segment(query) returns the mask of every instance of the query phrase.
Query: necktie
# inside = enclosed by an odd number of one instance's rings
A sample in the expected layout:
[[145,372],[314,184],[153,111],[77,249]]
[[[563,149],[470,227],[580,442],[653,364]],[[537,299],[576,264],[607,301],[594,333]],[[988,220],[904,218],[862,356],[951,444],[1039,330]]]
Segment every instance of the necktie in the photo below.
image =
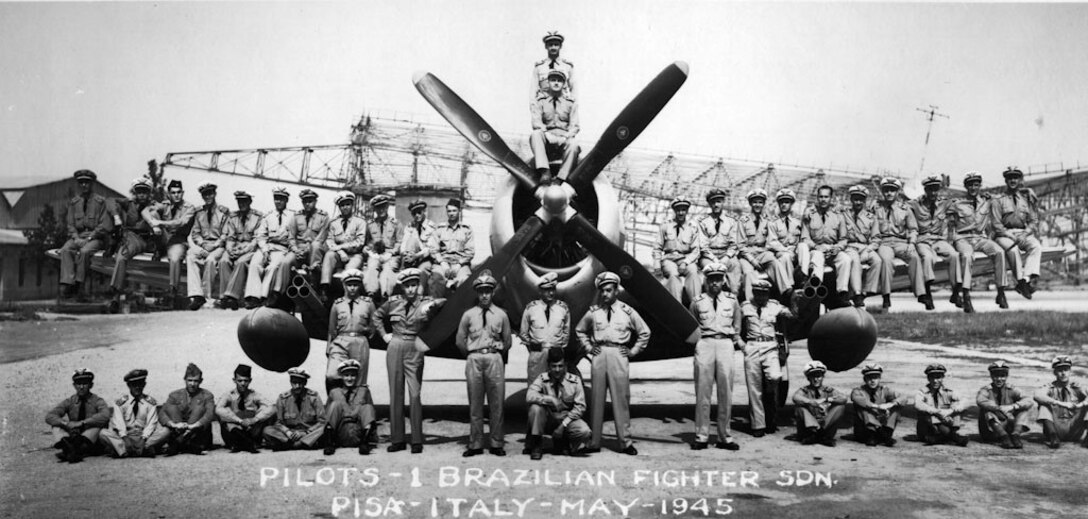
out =
[[350,299],[349,300],[349,315],[353,315],[353,311],[355,300],[354,298]]
[[488,309],[483,307],[481,313],[482,329],[486,331],[487,329],[487,313]]
[[972,203],[974,211],[976,211],[977,213],[978,203],[977,197],[976,199],[972,199]]
[[300,415],[302,414],[303,404],[303,395],[300,393],[295,396],[295,400],[296,406]]
[[138,416],[139,406],[139,398],[135,398],[133,404],[132,411],[132,415],[134,419]]
[[788,236],[790,223],[789,220],[788,215],[784,216],[784,222],[787,233]]
[[939,391],[936,389],[932,389],[931,392],[934,402],[934,406],[938,408],[939,410],[940,406]]
[[544,311],[545,315],[545,318],[546,322],[550,322],[550,309],[552,305],[551,303],[547,303]]
[[715,296],[712,300],[714,310],[716,314],[718,307],[718,298],[716,297]]
[[755,234],[757,235],[759,234],[759,230],[761,223],[761,215],[756,213],[755,218],[755,227],[756,231]]
[[212,215],[213,217],[212,211],[212,207],[210,206],[206,206],[207,218],[208,227],[212,229]]
[[241,392],[239,395],[238,401],[238,405],[239,409],[240,412],[245,411],[246,407],[245,406],[245,402],[246,392]]
[[995,392],[995,400],[998,406],[1004,405],[1003,404],[1003,396],[1004,392],[1003,389],[997,389]]
[[342,218],[342,227],[345,233],[348,227],[348,222],[350,217],[346,216]]
[[310,220],[311,222],[312,213],[306,213],[305,216],[306,227],[309,228]]
[[607,322],[611,322],[612,309],[611,305],[605,307],[606,310]]
[[556,64],[556,60],[551,60],[549,64],[549,69],[555,69]]
[[83,398],[79,398],[78,402],[79,408],[77,418],[78,421],[83,421],[86,417],[86,411],[85,406],[86,400]]
[[284,213],[280,212],[278,214],[278,225],[281,226],[282,226],[282,218],[283,214]]
[[379,232],[378,239],[384,243],[384,220],[380,222],[379,223],[380,227],[379,228]]
[[720,228],[721,222],[720,218],[716,218],[715,221],[715,233],[716,233],[720,232]]
[[346,401],[351,404],[353,398],[354,388],[352,388],[347,391],[346,396]]
[[1062,402],[1069,402],[1069,395],[1068,391],[1067,386],[1062,386],[1059,390],[1059,396],[1058,400]]
[[422,233],[422,224],[420,224],[416,226],[417,234],[421,239]]
[[557,380],[553,382],[554,396],[559,399],[563,398],[562,397],[562,380]]
[[83,211],[85,215],[87,211],[88,199],[87,197],[84,197],[82,203]]

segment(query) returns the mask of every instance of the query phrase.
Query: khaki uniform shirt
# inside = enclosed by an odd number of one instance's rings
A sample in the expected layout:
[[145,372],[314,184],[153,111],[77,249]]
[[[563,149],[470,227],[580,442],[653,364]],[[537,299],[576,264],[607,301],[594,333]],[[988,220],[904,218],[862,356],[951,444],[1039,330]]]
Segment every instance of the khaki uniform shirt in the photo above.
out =
[[776,253],[792,251],[801,240],[802,226],[802,218],[792,212],[785,214],[778,213],[773,216],[768,226],[768,249]]
[[362,252],[365,235],[366,225],[364,219],[354,216],[350,216],[345,224],[343,217],[332,218],[328,226],[328,231],[326,237],[326,246],[328,250],[336,250],[340,248],[348,254],[356,254]]
[[227,423],[241,424],[243,418],[251,418],[258,422],[266,421],[274,415],[277,410],[259,393],[252,390],[247,391],[243,397],[235,388],[221,396],[216,406],[215,413],[220,422]]
[[532,126],[533,130],[542,130],[550,134],[570,139],[576,136],[580,130],[580,124],[577,103],[571,98],[564,95],[554,97],[547,93],[539,94],[531,106]]
[[337,299],[333,304],[330,311],[328,341],[331,341],[341,334],[353,333],[363,336],[371,336],[375,328],[373,318],[377,308],[372,299],[366,296],[359,296],[353,300],[345,296]]
[[86,200],[86,205],[83,197],[77,196],[68,201],[66,208],[66,213],[65,217],[69,238],[96,239],[104,239],[113,228],[113,222],[107,210],[107,201],[102,195],[92,193]]
[[435,224],[429,220],[424,220],[421,225],[417,228],[413,221],[404,226],[400,243],[400,253],[402,257],[408,258],[414,255],[419,254],[423,260],[432,254],[434,251],[428,247],[436,230]]
[[730,293],[723,290],[715,299],[707,293],[700,294],[691,304],[690,310],[700,324],[702,338],[728,338],[733,337],[737,334],[741,324],[741,310],[735,297]]
[[918,237],[918,223],[913,213],[903,201],[896,201],[889,205],[882,202],[877,204],[874,209],[878,224],[878,237],[881,242],[890,239],[897,239],[912,242],[916,241]]
[[401,231],[395,218],[391,217],[387,217],[384,221],[374,220],[367,223],[364,240],[364,249],[368,255],[374,254],[381,255],[387,253],[394,255],[398,255],[400,251],[400,243],[402,238]]
[[[426,322],[432,316],[426,315],[435,302],[433,298],[426,296],[421,296],[417,298],[414,304],[409,304],[408,300],[402,296],[393,296],[374,312],[372,323],[375,328],[386,333],[392,333],[402,339],[414,339]],[[389,324],[387,328],[386,324],[387,320]]]
[[582,418],[587,408],[585,396],[581,378],[572,373],[566,373],[557,386],[549,373],[545,372],[536,378],[530,385],[527,391],[526,398],[526,403],[542,405],[546,397],[555,397],[559,402],[559,408],[554,412],[567,415],[562,419],[568,424],[573,421]]
[[748,212],[739,218],[739,230],[740,254],[743,258],[751,260],[759,253],[767,250],[769,217],[764,214],[756,215]]
[[161,221],[162,228],[168,232],[171,237],[169,241],[173,243],[187,243],[193,224],[193,218],[196,212],[195,206],[183,200],[178,204],[172,204],[168,202],[154,203],[145,208],[143,213],[145,217],[150,216]]
[[992,201],[990,195],[980,194],[977,199],[963,198],[952,201],[947,210],[954,240],[962,237],[983,236],[988,236],[991,230],[991,210]]
[[463,353],[470,353],[477,350],[492,349],[503,351],[509,349],[511,342],[511,328],[507,314],[502,308],[492,305],[485,309],[477,304],[463,313],[456,336],[456,344]]
[[802,405],[812,405],[818,400],[826,398],[831,399],[823,404],[825,411],[830,405],[839,404],[845,404],[848,399],[845,393],[827,385],[823,385],[819,388],[815,388],[810,385],[807,385],[798,389],[794,394],[792,399],[795,404]]
[[952,204],[951,200],[941,197],[931,203],[923,197],[911,201],[909,205],[918,224],[919,242],[931,242],[941,240],[947,240],[949,235],[949,227],[948,212]]
[[427,248],[434,251],[433,255],[436,261],[449,263],[451,265],[469,265],[475,254],[473,232],[471,228],[461,222],[451,226],[448,222],[438,225]]
[[1060,386],[1055,380],[1037,390],[1034,395],[1034,399],[1038,404],[1051,406],[1051,411],[1055,418],[1065,420],[1074,418],[1082,410],[1072,410],[1057,406],[1058,402],[1071,403],[1081,403],[1088,399],[1088,392],[1077,382],[1070,380],[1066,385]]
[[878,246],[878,239],[879,229],[875,214],[869,210],[864,208],[856,213],[851,209],[841,213],[845,220],[847,232],[846,236],[848,244],[863,249],[873,249]]
[[260,212],[251,209],[244,216],[238,211],[232,212],[225,224],[223,233],[226,237],[226,250],[231,256],[236,257],[255,251],[257,246],[256,233],[263,216]]
[[201,206],[194,214],[193,225],[189,235],[190,245],[194,247],[200,247],[209,252],[224,246],[226,240],[223,233],[225,221],[229,218],[230,212],[227,207],[218,204],[211,207]]
[[568,305],[563,301],[557,299],[549,306],[542,300],[537,299],[529,303],[523,311],[519,337],[525,345],[540,344],[543,348],[560,347],[566,347],[569,341],[570,327],[570,313]]
[[871,389],[864,384],[853,389],[851,393],[851,400],[857,408],[867,408],[876,405],[899,401],[900,397],[896,391],[886,385],[880,384],[875,388]]
[[1015,405],[1014,412],[1030,409],[1034,404],[1033,397],[1006,383],[1001,389],[994,388],[992,384],[988,384],[979,389],[976,399],[976,403],[982,411],[998,411],[1000,406],[1009,405]]
[[1013,237],[1007,233],[1007,229],[1034,229],[1038,222],[1038,199],[1033,190],[1029,188],[1023,188],[1011,194],[1006,190],[994,199],[991,204],[992,218],[995,236],[1000,237]]
[[145,237],[152,233],[152,228],[142,216],[143,209],[150,205],[150,200],[147,205],[140,206],[134,199],[119,199],[117,204],[121,217],[121,225],[124,230],[132,232]]
[[158,416],[158,404],[155,399],[147,395],[142,395],[135,413],[133,408],[136,401],[131,395],[125,395],[115,401],[112,407],[109,428],[122,436],[139,436],[146,440],[160,427]]
[[822,214],[814,206],[806,211],[802,220],[802,238],[813,250],[823,251],[835,246],[843,250],[847,243],[847,235],[846,220],[840,212],[830,208]]
[[968,403],[963,401],[949,388],[943,387],[934,395],[933,391],[927,385],[919,389],[916,394],[914,399],[915,407],[918,411],[929,414],[936,414],[939,410],[949,409],[953,410],[955,414],[963,413],[968,407]]
[[587,353],[597,346],[605,346],[610,345],[627,347],[634,353],[639,353],[647,346],[650,338],[650,329],[638,313],[628,305],[620,301],[614,301],[610,308],[603,305],[592,305],[577,325],[575,332],[580,345]]
[[288,251],[291,243],[291,238],[288,229],[291,221],[294,217],[294,212],[290,210],[284,210],[282,213],[274,211],[264,216],[258,228],[257,235],[257,240],[258,248],[265,252],[274,251],[280,251],[284,252]]
[[768,342],[776,340],[777,324],[779,316],[792,316],[792,312],[775,300],[769,299],[764,307],[760,308],[747,301],[741,305],[741,311],[744,319],[743,323],[744,337],[746,341]]
[[688,220],[682,225],[672,222],[661,224],[659,227],[657,247],[653,250],[654,261],[670,260],[676,262],[685,262],[691,265],[695,265],[700,255],[699,230],[696,224]]
[[81,402],[78,395],[73,395],[63,400],[47,413],[45,421],[51,426],[58,427],[67,422],[61,418],[66,416],[69,423],[78,420],[81,404],[84,409],[84,429],[105,427],[109,423],[110,415],[110,409],[105,400],[93,393],[88,393],[87,397]]
[[[291,249],[298,252],[309,253],[310,246],[314,243],[324,244],[327,237],[328,228],[330,223],[330,217],[326,212],[320,209],[315,209],[313,213],[308,214],[302,211],[297,212],[289,222],[288,233]],[[308,255],[298,260],[308,261]]]
[[197,426],[208,426],[214,419],[215,398],[208,390],[202,388],[194,395],[189,395],[188,391],[183,388],[170,393],[165,403],[160,409],[160,422],[166,426],[172,417],[177,417],[184,422],[189,420],[193,411],[198,408],[203,411],[197,422],[190,422]]
[[576,98],[575,91],[575,83],[573,69],[573,63],[561,57],[554,60],[547,58],[538,61],[534,64],[533,77],[532,98],[536,99],[539,95],[548,93],[549,86],[548,74],[553,70],[560,70],[565,73],[567,78],[564,89],[564,93],[572,99]]
[[324,428],[326,421],[325,408],[320,397],[316,391],[305,387],[300,406],[291,390],[287,391],[279,396],[275,404],[276,422],[276,427],[285,432],[289,430],[304,430],[310,432]]
[[738,254],[740,238],[740,224],[735,218],[723,212],[717,218],[712,214],[707,215],[698,221],[699,239],[698,245],[702,256],[712,260],[717,260],[723,257],[733,258]]

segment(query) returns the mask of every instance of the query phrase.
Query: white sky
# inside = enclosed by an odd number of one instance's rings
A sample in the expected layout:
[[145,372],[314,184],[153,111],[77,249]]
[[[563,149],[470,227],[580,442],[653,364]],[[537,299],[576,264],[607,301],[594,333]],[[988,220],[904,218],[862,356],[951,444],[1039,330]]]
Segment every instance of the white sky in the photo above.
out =
[[686,60],[692,68],[687,84],[633,146],[783,163],[916,173],[927,122],[915,108],[934,104],[952,118],[936,120],[926,160],[927,172],[948,172],[955,178],[974,168],[995,183],[1006,165],[1088,162],[1088,4],[878,4],[667,2],[448,2],[394,1],[348,3],[0,4],[0,177],[58,178],[85,167],[122,192],[150,158],[160,159],[168,152],[342,143],[356,117],[366,110],[385,115],[411,113],[433,120],[433,111],[410,84],[413,71],[430,70],[457,91],[500,131],[527,133],[530,65],[545,55],[540,36],[555,28],[568,37],[562,54],[576,63],[585,145],[589,145],[635,93],[671,60]]

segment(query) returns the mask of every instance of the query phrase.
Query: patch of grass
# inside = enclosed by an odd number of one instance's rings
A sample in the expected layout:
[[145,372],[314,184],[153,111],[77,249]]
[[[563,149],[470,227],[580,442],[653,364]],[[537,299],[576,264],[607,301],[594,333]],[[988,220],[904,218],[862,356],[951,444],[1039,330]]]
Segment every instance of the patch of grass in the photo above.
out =
[[935,344],[976,344],[1009,346],[1013,345],[1034,346],[1079,346],[1088,344],[1088,313],[1078,313],[1047,311],[1023,311],[1019,312],[991,312],[970,314],[958,313],[933,313],[917,312],[874,315],[881,337]]

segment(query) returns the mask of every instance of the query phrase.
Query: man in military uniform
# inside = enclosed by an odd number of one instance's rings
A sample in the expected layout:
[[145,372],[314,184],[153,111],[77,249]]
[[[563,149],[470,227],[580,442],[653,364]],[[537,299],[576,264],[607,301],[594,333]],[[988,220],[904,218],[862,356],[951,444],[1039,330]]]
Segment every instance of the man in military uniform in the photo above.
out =
[[835,437],[841,419],[844,413],[847,396],[839,390],[823,384],[826,367],[821,361],[811,361],[804,366],[804,373],[810,384],[797,390],[792,397],[795,406],[795,420],[798,431],[797,435],[803,446],[818,443],[833,448],[836,443]]
[[171,392],[159,412],[160,423],[168,429],[169,436],[166,442],[166,455],[171,456],[183,452],[201,455],[212,446],[211,422],[215,419],[215,398],[209,391],[200,387],[202,383],[202,372],[195,364],[189,363],[184,374],[185,388]]
[[450,199],[446,206],[448,221],[439,225],[432,236],[428,247],[432,252],[435,263],[432,269],[430,294],[438,298],[445,297],[447,290],[454,290],[471,275],[471,262],[475,255],[475,243],[472,229],[461,222],[462,202],[458,199]]
[[205,204],[194,213],[193,224],[189,237],[189,245],[186,262],[187,266],[186,272],[188,295],[190,302],[190,310],[197,310],[203,306],[208,298],[212,297],[216,267],[224,251],[226,241],[223,232],[224,224],[230,213],[228,208],[216,203],[217,186],[209,181],[197,186]]
[[381,299],[389,298],[396,284],[396,275],[400,262],[400,243],[403,235],[395,217],[389,216],[389,209],[394,199],[386,194],[379,194],[372,197],[370,204],[375,216],[373,220],[367,223],[364,240],[364,252],[366,260],[363,282],[367,294],[376,297],[380,294]]
[[281,394],[275,403],[276,423],[265,427],[263,431],[264,440],[273,451],[314,449],[323,436],[326,425],[325,407],[318,393],[305,386],[310,376],[304,369],[292,368],[288,371],[291,389]]
[[68,239],[59,251],[61,266],[60,282],[63,296],[68,297],[76,295],[85,279],[91,257],[98,251],[105,249],[113,224],[107,209],[107,202],[104,197],[93,192],[96,176],[95,172],[88,170],[77,170],[74,175],[80,190],[79,194],[67,202],[65,220],[67,227]]
[[711,401],[716,388],[718,417],[717,426],[718,442],[716,447],[729,450],[738,450],[739,446],[732,438],[730,426],[732,413],[732,388],[733,384],[735,351],[744,349],[744,341],[739,334],[743,317],[738,302],[732,294],[723,290],[726,271],[725,265],[715,262],[706,265],[703,270],[706,280],[706,293],[700,295],[691,303],[690,310],[700,324],[700,338],[696,345],[694,359],[694,377],[696,398],[695,439],[691,447],[694,451],[707,448],[709,442]]
[[337,268],[341,266],[345,269],[358,269],[362,267],[364,259],[363,254],[363,241],[365,236],[366,224],[363,219],[354,215],[355,194],[349,191],[341,191],[336,195],[335,200],[339,213],[338,217],[330,221],[326,238],[326,250],[322,264],[319,290],[323,296],[328,297],[329,286]]
[[[400,243],[400,255],[403,268],[419,268],[423,274],[423,279],[429,280],[433,263],[431,255],[432,251],[429,247],[432,237],[436,230],[435,224],[426,217],[427,203],[420,198],[407,205],[413,220],[404,226]],[[428,288],[425,284],[423,288]]]
[[991,215],[991,195],[981,193],[982,176],[977,172],[971,171],[964,174],[964,185],[968,196],[953,201],[948,209],[953,243],[960,257],[962,277],[961,299],[965,313],[975,312],[970,293],[972,282],[972,267],[975,251],[979,250],[990,256],[994,266],[995,283],[997,287],[997,295],[996,302],[1000,308],[1008,308],[1005,289],[1008,284],[1006,257],[1003,249],[988,237]]
[[298,194],[304,209],[293,216],[288,225],[289,252],[281,264],[279,275],[281,279],[290,280],[292,276],[292,268],[296,267],[304,273],[315,271],[321,267],[330,219],[328,213],[316,207],[318,197],[317,193],[310,189],[304,189]]
[[575,332],[580,346],[592,365],[593,404],[591,418],[592,437],[589,452],[600,452],[606,392],[610,391],[617,438],[623,453],[634,456],[639,453],[633,444],[630,432],[629,358],[635,357],[647,347],[650,337],[650,330],[640,315],[631,307],[617,299],[620,279],[617,274],[607,271],[599,274],[595,280],[599,296],[597,305],[591,306],[576,327]]
[[840,300],[849,304],[849,286],[851,270],[851,258],[846,252],[847,236],[846,218],[839,212],[831,208],[831,203],[834,192],[832,186],[824,185],[817,189],[816,203],[806,211],[802,219],[802,239],[812,251],[810,276],[819,283],[812,281],[813,286],[823,282],[825,265],[828,260],[833,262],[836,279],[836,290]]
[[751,212],[740,217],[740,264],[743,275],[743,285],[745,301],[751,300],[753,296],[751,282],[764,272],[770,279],[780,295],[792,288],[792,277],[787,267],[778,261],[775,254],[768,249],[769,220],[763,212],[768,196],[766,190],[757,188],[749,191],[746,196]]
[[[492,304],[492,298],[498,281],[486,270],[472,284],[477,293],[477,304],[463,313],[456,335],[456,345],[466,357],[465,367],[470,413],[470,428],[469,443],[462,456],[469,457],[481,454],[486,443],[490,453],[497,456],[504,456],[503,410],[505,395],[505,381],[503,353],[510,348],[512,335],[508,316],[504,310]],[[489,441],[484,437],[483,430],[485,396],[489,410],[489,422],[490,436]]]
[[334,302],[330,311],[327,344],[327,368],[325,378],[327,392],[342,384],[338,369],[344,361],[351,359],[359,362],[360,370],[355,375],[365,386],[368,378],[370,349],[369,338],[373,335],[375,327],[373,318],[377,309],[371,298],[361,294],[363,274],[360,270],[352,268],[343,271],[342,278],[345,295]]
[[855,440],[874,446],[881,444],[890,447],[895,446],[894,431],[897,424],[902,403],[897,392],[888,386],[881,383],[883,368],[878,364],[865,364],[862,368],[863,384],[853,389],[851,393],[854,415],[853,423]]
[[252,378],[252,367],[245,364],[239,364],[234,371],[233,378],[235,388],[221,396],[216,405],[215,412],[221,427],[221,433],[225,446],[229,447],[233,454],[244,450],[256,454],[262,438],[263,430],[270,422],[275,415],[275,408],[259,393],[249,389]]
[[[710,213],[697,222],[698,238],[695,246],[699,252],[698,269],[705,268],[708,264],[716,262],[725,265],[727,269],[725,289],[735,294],[740,293],[741,267],[738,259],[740,235],[740,225],[738,221],[723,211],[727,194],[719,189],[713,189],[705,196],[710,208]],[[691,297],[697,297],[700,292],[691,292]],[[663,231],[668,224],[663,224]]]
[[360,363],[354,359],[348,359],[339,364],[337,371],[343,381],[343,386],[330,390],[326,410],[326,445],[324,451],[325,456],[333,455],[337,447],[358,447],[359,454],[364,455],[369,454],[372,448],[371,441],[372,435],[376,438],[376,413],[371,394],[367,385],[359,382]]
[[412,454],[421,453],[423,449],[421,386],[423,377],[424,353],[415,347],[416,336],[430,317],[436,302],[429,297],[420,296],[421,270],[414,268],[406,268],[399,273],[398,280],[404,291],[403,297],[393,297],[378,308],[373,317],[374,327],[382,331],[384,340],[388,345],[386,358],[390,391],[390,423],[391,427],[389,453],[405,450],[404,431],[404,390],[407,383],[410,408]]
[[[1017,282],[1016,291],[1029,300],[1036,289],[1035,284],[1040,272],[1040,265],[1042,254],[1042,246],[1037,236],[1039,219],[1038,210],[1038,199],[1033,190],[1023,187],[1023,174],[1019,169],[1009,168],[1003,173],[1007,189],[991,201],[991,212],[994,237],[994,241],[1006,251],[1007,258]],[[1026,258],[1021,258],[1020,252],[1025,254]]]
[[582,379],[577,375],[567,371],[565,355],[560,348],[552,348],[547,351],[547,371],[532,379],[526,395],[528,410],[529,433],[525,441],[532,460],[540,460],[542,456],[542,435],[549,434],[552,438],[554,452],[559,453],[566,451],[575,456],[581,455],[592,434],[583,418],[586,408],[586,403]]
[[[664,285],[677,301],[683,301],[683,292],[686,288],[689,299],[695,299],[702,291],[702,285],[698,270],[700,251],[699,227],[686,219],[691,202],[683,197],[677,197],[670,204],[674,214],[674,222],[662,223],[659,227],[657,245],[653,251],[653,257],[661,271]],[[734,250],[736,245],[734,240]]]
[[72,379],[75,394],[63,400],[47,413],[44,421],[52,427],[52,434],[55,441],[53,446],[62,450],[55,455],[62,461],[78,463],[86,456],[92,454],[102,429],[108,425],[110,418],[110,409],[105,400],[90,391],[93,386],[94,374],[81,368],[73,374]]
[[[768,226],[768,249],[774,253],[778,261],[786,270],[793,280],[797,278],[793,274],[798,271],[803,279],[808,279],[811,265],[809,246],[801,239],[802,225],[802,218],[792,211],[796,198],[795,193],[790,189],[780,189],[775,195],[778,211],[774,213]],[[796,287],[800,285],[795,282],[792,286]]]
[[155,457],[155,450],[167,437],[169,433],[158,421],[158,401],[143,392],[146,385],[147,370],[135,369],[127,373],[123,378],[129,390],[129,394],[121,397],[111,406],[111,416],[108,427],[101,431],[99,441],[110,455],[116,457]]
[[1003,361],[997,361],[990,364],[988,368],[992,383],[983,387],[978,392],[976,399],[979,410],[978,427],[982,441],[1000,441],[1000,447],[1007,449],[1022,449],[1021,432],[1027,430],[1027,422],[1035,405],[1032,396],[1008,384],[1009,366]]
[[184,200],[184,190],[181,180],[171,180],[168,185],[166,202],[148,205],[142,212],[142,216],[152,228],[153,233],[159,240],[159,249],[165,251],[169,264],[169,283],[172,298],[178,296],[182,266],[187,254],[189,235],[191,231],[196,208]]
[[[865,186],[857,185],[848,188],[851,206],[849,210],[843,212],[847,230],[847,247],[844,252],[851,258],[850,290],[854,293],[854,307],[865,307],[865,298],[879,293],[879,281],[882,263],[876,250],[879,245],[877,241],[878,227],[875,214],[865,207],[869,192]],[[869,268],[863,273],[863,264]]]
[[274,304],[279,294],[285,290],[289,280],[281,275],[280,267],[290,251],[289,225],[294,218],[294,212],[286,208],[289,198],[288,192],[283,187],[276,187],[273,191],[274,210],[263,217],[257,231],[257,248],[249,264],[245,292],[246,308],[254,308],[261,305],[267,298],[269,302]]
[[527,380],[530,385],[542,374],[548,370],[547,361],[549,350],[556,348],[563,352],[569,342],[570,324],[570,313],[568,305],[557,297],[558,275],[554,272],[548,272],[537,282],[540,298],[529,303],[523,311],[519,337],[529,352],[527,367]]
[[239,301],[243,296],[248,274],[248,266],[257,249],[257,230],[263,217],[262,213],[251,208],[252,195],[245,191],[236,191],[234,195],[239,209],[230,215],[224,225],[225,249],[219,260],[220,300],[216,305],[237,311]]
[[[779,385],[782,380],[788,380],[786,359],[780,355],[779,338],[779,319],[793,317],[792,311],[769,297],[770,283],[766,279],[757,278],[752,281],[753,297],[741,304],[742,325],[739,333],[743,340],[744,370],[749,401],[750,421],[753,437],[759,437],[777,432],[776,420],[779,398]],[[781,353],[789,354],[784,349]]]
[[[1086,427],[1086,417],[1088,405],[1088,392],[1078,383],[1070,379],[1072,360],[1068,355],[1060,355],[1053,359],[1052,364],[1055,380],[1035,392],[1034,398],[1038,406],[1038,421],[1042,427],[1046,444],[1051,449],[1058,449],[1062,441],[1078,442]],[[1083,445],[1088,448],[1088,438]]]
[[580,148],[574,140],[580,129],[580,123],[577,103],[563,93],[567,78],[563,70],[552,70],[547,73],[548,89],[538,95],[531,106],[532,128],[529,141],[534,157],[534,163],[542,184],[551,183],[552,179],[549,156],[549,151],[562,156],[563,164],[559,174],[559,178],[565,178],[578,159]]
[[922,181],[925,192],[919,199],[912,200],[909,204],[919,226],[919,233],[916,246],[922,268],[927,309],[932,305],[931,285],[935,278],[934,267],[937,254],[944,258],[947,264],[949,279],[952,285],[952,294],[949,301],[961,308],[960,291],[962,287],[961,265],[959,255],[946,238],[949,234],[948,212],[952,202],[939,194],[944,184],[941,176],[928,176]]
[[929,383],[917,392],[914,399],[914,406],[917,412],[917,434],[927,446],[943,442],[949,442],[962,447],[968,446],[968,438],[959,434],[962,416],[968,408],[968,404],[960,399],[951,389],[943,385],[946,369],[942,364],[930,364],[924,370]]
[[877,240],[880,244],[877,250],[881,260],[881,269],[880,282],[884,309],[890,308],[891,304],[890,296],[895,267],[894,263],[895,257],[907,262],[913,291],[919,301],[926,305],[927,310],[935,308],[931,299],[925,300],[925,285],[918,252],[915,244],[918,237],[918,224],[914,214],[904,202],[898,199],[903,183],[896,178],[886,177],[881,180],[882,198],[874,210],[876,214],[878,230]]
[[115,265],[111,280],[111,292],[120,293],[125,290],[125,282],[127,267],[127,262],[138,254],[154,251],[153,235],[151,227],[143,218],[141,213],[151,202],[151,194],[152,184],[147,178],[142,177],[132,180],[130,191],[132,199],[118,201],[122,231],[121,242],[115,255]]
[[547,94],[549,87],[549,74],[553,71],[559,71],[563,73],[566,79],[563,89],[563,94],[575,100],[576,96],[573,69],[573,64],[568,60],[560,57],[561,48],[565,38],[556,31],[550,31],[543,38],[544,45],[548,55],[547,58],[537,61],[534,65],[532,80],[532,94],[531,99],[535,99],[542,94]]

